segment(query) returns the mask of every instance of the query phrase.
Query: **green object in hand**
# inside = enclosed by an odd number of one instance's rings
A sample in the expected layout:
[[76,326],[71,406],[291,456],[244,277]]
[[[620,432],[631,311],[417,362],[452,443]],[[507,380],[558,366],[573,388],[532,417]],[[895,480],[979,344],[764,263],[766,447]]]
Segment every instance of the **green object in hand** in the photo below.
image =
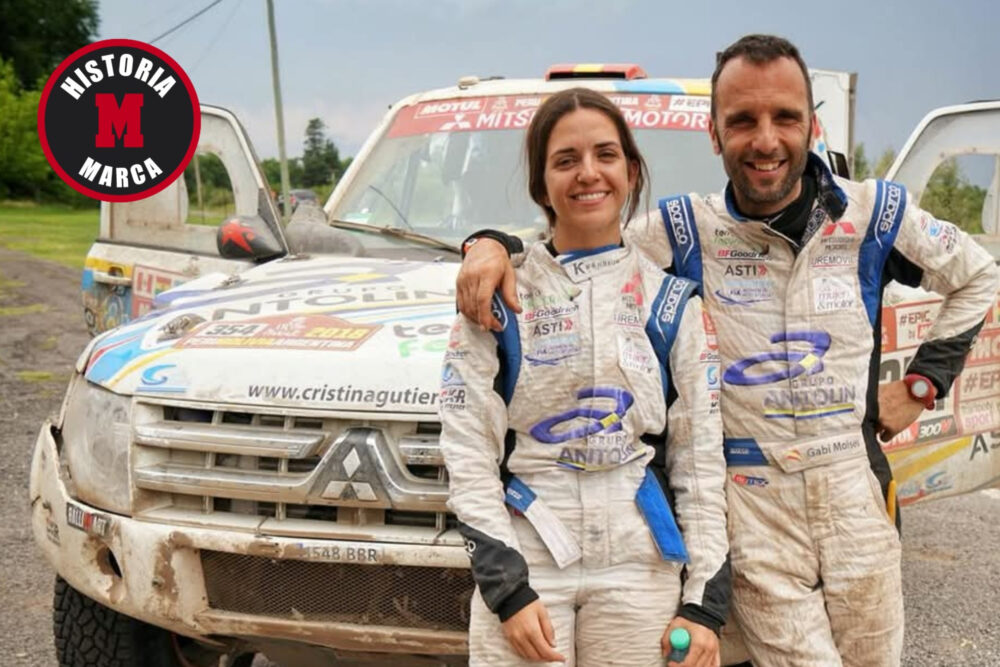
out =
[[683,662],[686,657],[690,644],[691,639],[688,631],[683,628],[675,628],[670,633],[669,638],[671,649],[667,660],[679,663]]

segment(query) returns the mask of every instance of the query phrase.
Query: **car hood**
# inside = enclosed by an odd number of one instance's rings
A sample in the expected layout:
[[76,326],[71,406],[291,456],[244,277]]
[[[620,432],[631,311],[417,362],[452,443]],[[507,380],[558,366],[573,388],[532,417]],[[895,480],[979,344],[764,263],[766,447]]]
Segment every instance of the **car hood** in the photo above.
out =
[[441,363],[455,315],[454,287],[458,264],[450,263],[394,261],[365,258],[326,257],[275,261],[224,280],[198,280],[157,296],[158,308],[141,319],[106,333],[92,345],[84,372],[87,379],[117,393],[165,397],[188,401],[362,412],[436,414]]

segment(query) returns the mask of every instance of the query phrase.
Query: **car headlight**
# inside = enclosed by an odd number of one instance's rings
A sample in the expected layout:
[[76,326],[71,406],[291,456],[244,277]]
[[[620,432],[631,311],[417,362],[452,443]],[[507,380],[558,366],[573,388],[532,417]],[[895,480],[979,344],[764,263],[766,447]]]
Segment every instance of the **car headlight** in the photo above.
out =
[[121,514],[128,514],[131,508],[129,468],[131,397],[113,393],[78,377],[70,386],[66,402],[61,431],[62,437],[61,458],[65,463],[72,481],[70,488],[72,495],[80,501],[102,509]]

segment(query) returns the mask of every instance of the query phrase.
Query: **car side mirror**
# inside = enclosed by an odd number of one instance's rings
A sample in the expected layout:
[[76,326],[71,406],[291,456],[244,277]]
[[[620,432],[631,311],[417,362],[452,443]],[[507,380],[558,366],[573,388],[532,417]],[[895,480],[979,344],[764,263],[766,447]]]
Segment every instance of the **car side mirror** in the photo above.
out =
[[835,175],[845,178],[850,178],[850,171],[846,157],[843,153],[832,151],[828,151],[829,160],[831,169]]
[[228,259],[249,259],[259,262],[285,254],[285,251],[280,242],[276,239],[266,223],[261,217],[244,215],[227,218],[219,227],[216,236],[217,248],[221,257]]

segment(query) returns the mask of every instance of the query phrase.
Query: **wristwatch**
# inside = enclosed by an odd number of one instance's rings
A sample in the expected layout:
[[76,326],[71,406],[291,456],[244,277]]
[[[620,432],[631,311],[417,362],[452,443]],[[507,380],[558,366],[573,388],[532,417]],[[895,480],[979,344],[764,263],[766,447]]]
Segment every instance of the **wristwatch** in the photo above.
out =
[[925,408],[929,410],[934,408],[936,393],[936,388],[932,382],[925,376],[918,374],[907,374],[904,379],[910,397],[923,404]]
[[461,249],[461,254],[464,259],[465,254],[466,255],[473,245],[479,241],[481,237],[477,236],[473,236],[463,242]]

